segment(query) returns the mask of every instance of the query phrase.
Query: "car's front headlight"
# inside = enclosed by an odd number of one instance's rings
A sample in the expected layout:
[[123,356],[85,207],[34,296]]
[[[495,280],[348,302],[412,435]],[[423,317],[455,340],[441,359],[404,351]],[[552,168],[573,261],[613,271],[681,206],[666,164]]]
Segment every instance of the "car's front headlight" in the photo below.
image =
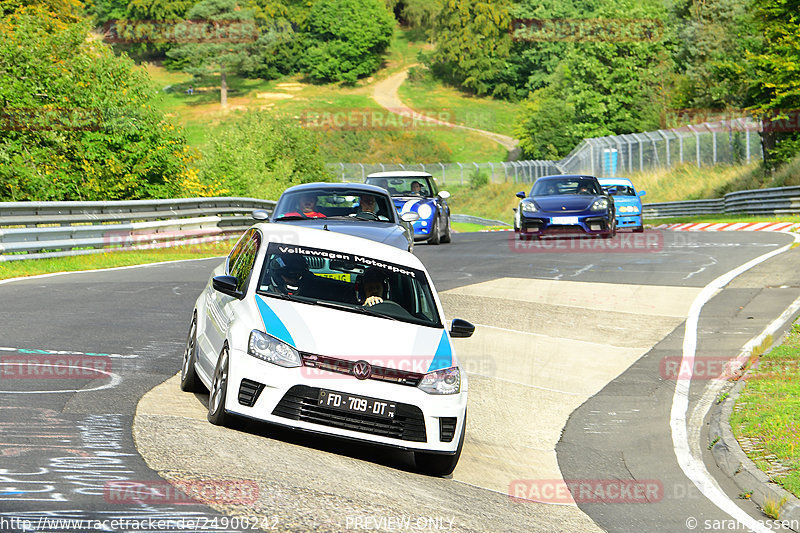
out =
[[620,208],[620,212],[622,213],[635,214],[639,212],[638,208],[635,206],[630,205],[632,206],[624,206]]
[[536,205],[532,202],[523,202],[522,204],[521,202],[521,207],[522,211],[527,212],[534,212],[538,211],[538,209]]
[[609,205],[609,201],[604,198],[599,198],[593,203],[591,207],[591,211],[604,211],[608,209]]
[[259,359],[284,367],[299,367],[302,363],[299,352],[293,347],[278,339],[258,330],[252,330],[250,335],[248,347],[248,354]]
[[417,212],[422,219],[426,219],[430,217],[432,213],[432,209],[430,205],[426,203],[424,203],[418,207]]
[[457,366],[445,369],[439,370],[426,374],[419,383],[418,387],[428,394],[458,394],[460,391],[461,380],[460,379],[460,372]]

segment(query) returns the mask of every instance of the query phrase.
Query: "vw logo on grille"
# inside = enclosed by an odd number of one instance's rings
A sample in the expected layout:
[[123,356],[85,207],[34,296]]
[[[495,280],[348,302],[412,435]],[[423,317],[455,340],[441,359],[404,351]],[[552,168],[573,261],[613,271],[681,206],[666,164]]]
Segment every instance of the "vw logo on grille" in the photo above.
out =
[[353,374],[357,379],[362,380],[367,379],[371,376],[372,370],[371,365],[367,361],[359,360],[353,367]]

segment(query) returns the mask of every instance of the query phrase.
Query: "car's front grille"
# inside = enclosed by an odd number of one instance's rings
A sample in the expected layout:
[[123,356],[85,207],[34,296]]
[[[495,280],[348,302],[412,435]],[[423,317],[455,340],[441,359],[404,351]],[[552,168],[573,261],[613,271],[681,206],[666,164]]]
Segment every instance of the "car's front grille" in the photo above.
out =
[[[304,366],[319,369],[324,371],[355,376],[353,369],[357,361],[353,361],[349,360],[301,352],[302,361]],[[415,387],[417,387],[425,374],[379,366],[371,366],[371,374],[369,379],[384,381]],[[398,358],[398,366],[404,362]]]
[[298,385],[289,389],[273,411],[273,415],[300,421],[408,441],[421,442],[427,441],[424,419],[422,412],[418,407],[397,402],[394,419],[387,419],[336,410],[319,405],[319,388]]

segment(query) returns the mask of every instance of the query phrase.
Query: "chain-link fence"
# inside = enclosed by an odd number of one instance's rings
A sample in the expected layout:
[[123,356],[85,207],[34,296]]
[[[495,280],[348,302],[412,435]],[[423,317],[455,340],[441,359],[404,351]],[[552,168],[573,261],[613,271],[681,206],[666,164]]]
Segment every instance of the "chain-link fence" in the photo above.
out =
[[761,159],[762,155],[759,135],[760,123],[748,118],[739,118],[650,132],[585,139],[565,158],[557,165],[565,173],[584,173],[602,177],[613,176],[656,168],[669,168],[680,164],[689,163],[700,167],[721,164],[749,163],[755,159]]
[[657,168],[667,168],[686,163],[700,167],[721,164],[749,163],[762,158],[759,132],[762,125],[749,118],[736,118],[665,130],[585,139],[566,157],[560,161],[530,160],[507,162],[491,162],[391,164],[333,163],[327,165],[330,172],[342,181],[363,182],[370,173],[397,170],[412,170],[428,172],[433,175],[440,186],[451,184],[466,185],[475,181],[508,182],[531,182],[541,176],[557,174],[588,174],[600,177],[615,176]]
[[494,183],[505,182],[531,182],[542,176],[562,173],[554,161],[528,160],[526,161],[500,162],[489,162],[409,164],[388,164],[336,163],[327,165],[329,171],[342,181],[349,182],[363,182],[369,174],[377,172],[403,170],[428,172],[433,176],[440,187],[449,184],[468,185],[478,180],[487,180]]

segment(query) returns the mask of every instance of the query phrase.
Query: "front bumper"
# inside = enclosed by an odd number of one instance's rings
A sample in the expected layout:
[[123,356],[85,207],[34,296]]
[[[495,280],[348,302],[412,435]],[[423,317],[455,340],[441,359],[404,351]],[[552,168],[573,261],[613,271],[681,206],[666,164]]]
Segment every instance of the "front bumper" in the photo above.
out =
[[641,228],[643,224],[641,215],[617,215],[617,229],[636,228]]
[[[608,214],[572,215],[541,213],[536,213],[536,216],[521,215],[520,220],[520,232],[527,235],[539,235],[576,234],[599,235],[607,234],[612,230]],[[568,217],[574,220],[568,223],[564,223],[558,219]]]
[[[458,395],[430,395],[414,386],[390,383],[369,379],[361,381],[349,375],[337,374],[307,367],[285,368],[264,362],[236,349],[230,353],[229,380],[225,405],[228,412],[250,418],[301,430],[409,450],[452,454],[456,452],[466,410],[467,392],[464,386]],[[320,389],[379,399],[396,404],[397,409],[394,420],[334,410],[317,404],[316,398]]]

